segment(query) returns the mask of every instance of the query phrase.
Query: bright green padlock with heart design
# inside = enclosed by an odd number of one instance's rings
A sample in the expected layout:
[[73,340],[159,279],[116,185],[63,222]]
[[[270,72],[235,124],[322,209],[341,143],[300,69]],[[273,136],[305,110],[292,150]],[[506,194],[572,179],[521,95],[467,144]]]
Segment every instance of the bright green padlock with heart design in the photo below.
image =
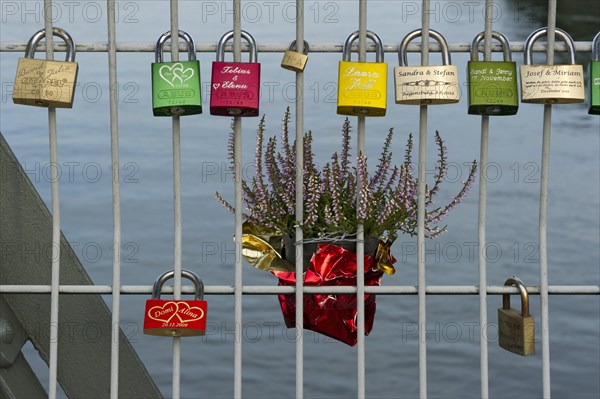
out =
[[198,114],[202,113],[200,74],[200,65],[196,57],[194,41],[188,33],[180,30],[177,35],[186,42],[188,47],[188,61],[162,62],[163,45],[171,38],[171,32],[167,31],[158,39],[155,50],[156,63],[152,63],[152,103],[154,116],[177,116]]

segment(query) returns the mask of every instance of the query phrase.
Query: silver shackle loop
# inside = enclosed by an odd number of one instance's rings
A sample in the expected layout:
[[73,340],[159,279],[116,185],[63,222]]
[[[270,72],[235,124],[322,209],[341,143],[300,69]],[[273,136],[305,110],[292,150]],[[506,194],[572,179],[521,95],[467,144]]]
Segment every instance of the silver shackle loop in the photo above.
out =
[[[166,41],[172,38],[171,31],[167,31],[160,36],[156,44],[155,49],[155,59],[157,63],[163,62],[163,48]],[[196,60],[195,44],[192,37],[185,31],[179,30],[178,33],[178,37],[183,39],[186,43],[188,48],[188,60],[192,61]],[[171,44],[174,45],[178,45],[178,41],[177,44]]]
[[[257,63],[257,47],[256,42],[253,36],[246,31],[241,30],[241,38],[246,40],[250,46],[249,55],[249,63]],[[234,35],[234,31],[232,30],[223,35],[217,44],[216,61],[223,62],[224,58],[225,46],[228,41],[233,39]]]
[[594,38],[592,42],[592,60],[595,61],[600,61],[600,32],[598,32]]
[[[202,281],[197,274],[185,269],[181,271],[181,276],[191,281],[192,281],[195,287],[195,299],[203,300],[204,292],[204,286]],[[170,270],[160,275],[156,280],[153,287],[152,295],[152,299],[159,299],[161,294],[162,286],[163,288],[164,283],[170,279],[174,278],[174,270]]]
[[[297,42],[295,39],[290,45],[288,49],[288,50],[292,51],[296,51],[297,49]],[[303,54],[306,55],[308,54],[309,50],[309,44],[307,41],[303,41],[304,46]]]
[[[525,42],[524,49],[524,60],[526,65],[532,65],[532,48],[536,41],[543,37],[547,36],[548,31],[547,27],[543,27],[531,33]],[[569,34],[565,31],[559,28],[555,28],[555,36],[561,39],[565,44],[567,48],[569,55],[570,64],[575,64],[575,48],[573,40]]]
[[[503,286],[515,286],[519,289],[521,300],[521,314],[524,318],[529,316],[529,299],[527,290],[525,286],[521,280],[516,277],[513,277],[506,280]],[[503,294],[503,309],[510,309],[510,294]]]
[[[493,39],[497,40],[502,44],[503,55],[504,61],[512,61],[511,51],[510,48],[510,44],[506,36],[500,32],[492,31],[491,34]],[[471,61],[478,61],[478,49],[481,41],[484,40],[485,32],[480,32],[474,39],[472,43],[470,52],[471,56]]]
[[[405,36],[400,45],[398,53],[400,66],[408,66],[408,61],[407,52],[408,44],[413,40],[419,37],[422,37],[422,29],[416,29]],[[437,41],[441,47],[442,59],[443,65],[451,65],[451,58],[446,39],[439,33],[434,30],[430,30],[429,33],[430,37]]]
[[[75,62],[75,57],[76,51],[75,44],[71,36],[64,30],[60,28],[54,27],[52,31],[53,36],[57,36],[62,39],[65,43],[67,47],[65,61],[70,62]],[[32,36],[28,42],[26,46],[25,54],[25,58],[33,58],[37,47],[41,39],[46,37],[45,29],[41,29]]]
[[[371,40],[375,43],[376,51],[376,63],[384,63],[384,56],[383,45],[381,40],[379,36],[374,32],[367,30],[366,33],[366,37]],[[359,40],[359,31],[355,31],[347,37],[343,47],[343,61],[351,61],[351,47],[354,41]]]

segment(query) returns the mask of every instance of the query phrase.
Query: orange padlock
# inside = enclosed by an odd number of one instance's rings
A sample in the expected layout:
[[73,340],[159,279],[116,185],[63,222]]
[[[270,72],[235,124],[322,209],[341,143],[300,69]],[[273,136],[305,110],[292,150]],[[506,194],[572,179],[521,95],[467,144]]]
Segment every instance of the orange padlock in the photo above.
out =
[[181,275],[194,283],[195,287],[195,300],[170,300],[160,299],[162,287],[166,281],[174,277],[174,271],[170,270],[159,276],[155,282],[153,287],[152,298],[146,301],[146,308],[144,320],[144,334],[175,337],[184,336],[205,336],[206,326],[207,302],[203,300],[204,290],[204,286],[202,280],[193,272],[186,270],[181,270]]

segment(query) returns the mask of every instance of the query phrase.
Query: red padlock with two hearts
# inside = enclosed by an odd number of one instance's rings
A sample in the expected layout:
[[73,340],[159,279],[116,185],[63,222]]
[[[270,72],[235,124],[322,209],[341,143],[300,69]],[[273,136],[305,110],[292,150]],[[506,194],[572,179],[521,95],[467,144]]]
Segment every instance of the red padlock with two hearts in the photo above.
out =
[[207,302],[203,300],[204,290],[204,286],[202,280],[193,272],[186,270],[181,271],[182,277],[186,278],[193,282],[195,287],[195,300],[169,300],[160,298],[163,285],[168,280],[174,277],[174,271],[170,270],[159,276],[155,281],[152,294],[152,298],[146,301],[146,307],[144,321],[144,334],[175,337],[186,336],[205,336],[206,328]]

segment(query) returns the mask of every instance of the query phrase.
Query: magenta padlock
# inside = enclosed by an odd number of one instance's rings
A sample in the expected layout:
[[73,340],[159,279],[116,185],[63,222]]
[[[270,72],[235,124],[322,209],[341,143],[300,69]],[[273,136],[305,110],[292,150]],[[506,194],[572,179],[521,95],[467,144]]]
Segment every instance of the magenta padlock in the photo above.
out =
[[223,35],[218,44],[216,57],[217,61],[213,62],[212,69],[210,106],[210,115],[229,116],[258,116],[259,110],[260,88],[260,65],[257,61],[257,49],[255,40],[248,32],[241,30],[241,37],[247,41],[250,47],[249,63],[237,62],[224,62],[224,51],[226,43],[233,38],[234,32],[230,31]]

